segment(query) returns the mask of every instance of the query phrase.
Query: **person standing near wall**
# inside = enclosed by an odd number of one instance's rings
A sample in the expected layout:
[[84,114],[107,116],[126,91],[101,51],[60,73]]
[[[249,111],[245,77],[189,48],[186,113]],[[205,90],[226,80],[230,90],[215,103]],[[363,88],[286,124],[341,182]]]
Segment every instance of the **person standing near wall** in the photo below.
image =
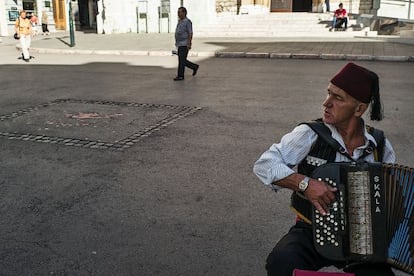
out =
[[26,11],[21,9],[19,18],[16,20],[15,27],[15,32],[18,34],[22,51],[22,57],[25,62],[29,62],[30,58],[29,50],[31,42],[32,28],[31,21],[27,18],[26,17]]
[[41,24],[42,22],[42,34],[45,35],[49,35],[48,24],[48,16],[46,12],[47,11],[42,11]]
[[192,76],[195,76],[199,68],[199,65],[191,62],[187,60],[188,53],[192,46],[192,36],[193,38],[192,22],[187,17],[187,11],[185,7],[180,7],[178,10],[178,15],[179,19],[177,25],[175,33],[175,44],[177,48],[178,52],[178,59],[179,61],[177,75],[174,79],[174,81],[179,81],[184,80],[184,75],[185,67],[188,67],[193,70]]

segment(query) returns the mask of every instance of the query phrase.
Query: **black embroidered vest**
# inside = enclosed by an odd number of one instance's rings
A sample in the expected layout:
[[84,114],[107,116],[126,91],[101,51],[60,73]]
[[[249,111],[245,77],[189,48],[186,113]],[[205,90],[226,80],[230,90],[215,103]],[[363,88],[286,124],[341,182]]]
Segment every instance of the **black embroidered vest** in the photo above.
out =
[[[319,166],[328,163],[335,162],[336,153],[338,152],[344,155],[350,159],[350,161],[358,161],[353,159],[340,145],[337,141],[332,138],[330,129],[324,125],[321,119],[314,120],[316,121],[301,123],[306,124],[313,129],[318,136],[317,140],[312,146],[310,151],[306,157],[298,166],[298,173],[309,176],[311,176],[313,171]],[[312,208],[310,203],[301,192],[293,192],[291,198],[291,207],[298,215],[298,217],[308,223],[311,223],[311,217]],[[367,130],[375,139],[377,143],[377,147],[371,140],[369,145],[359,159],[361,159],[374,152],[375,160],[382,163],[383,152],[385,140],[384,133],[380,130],[372,128],[374,127],[367,126]]]

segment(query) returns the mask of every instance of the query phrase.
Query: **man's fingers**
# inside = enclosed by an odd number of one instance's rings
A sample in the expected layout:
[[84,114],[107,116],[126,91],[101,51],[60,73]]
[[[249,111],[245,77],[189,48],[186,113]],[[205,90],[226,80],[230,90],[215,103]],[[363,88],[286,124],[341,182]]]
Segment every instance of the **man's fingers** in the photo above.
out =
[[313,203],[315,207],[319,212],[320,214],[325,215],[326,215],[326,211],[324,209],[318,201],[314,201]]
[[328,191],[327,195],[330,201],[328,202],[330,203],[336,201],[336,197],[335,193],[336,193],[338,189],[335,187],[329,186],[328,184],[329,193]]
[[333,187],[329,185],[327,185],[329,190],[332,192],[336,192],[338,189],[335,187]]
[[326,197],[328,201],[324,201],[327,202],[328,204],[330,203],[334,201],[335,201],[336,198],[334,193],[332,192],[328,192],[326,195]]
[[319,212],[320,214],[325,215],[329,212],[329,206],[332,202],[336,201],[336,196],[337,188],[331,186],[323,182],[317,181],[312,183],[313,186],[309,186],[307,190],[306,189],[305,194]]
[[[322,204],[325,204],[327,206],[329,205],[331,201],[329,196],[328,195],[327,193],[326,195],[322,196],[321,199]],[[325,208],[324,208],[325,210],[327,209]]]

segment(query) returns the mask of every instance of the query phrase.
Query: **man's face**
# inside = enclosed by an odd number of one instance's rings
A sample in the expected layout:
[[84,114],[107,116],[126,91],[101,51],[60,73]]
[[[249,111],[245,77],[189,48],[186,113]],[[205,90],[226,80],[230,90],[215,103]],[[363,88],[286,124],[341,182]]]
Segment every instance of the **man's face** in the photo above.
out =
[[22,12],[21,14],[21,18],[26,18],[26,12]]
[[345,125],[354,117],[358,117],[362,115],[365,110],[364,108],[361,114],[360,112],[362,103],[360,103],[354,98],[338,87],[330,83],[328,87],[328,94],[323,104],[324,109],[323,114],[323,122],[336,126]]
[[185,14],[183,10],[182,12],[182,9],[178,9],[178,13],[177,11],[178,16],[180,19],[184,19],[185,18]]

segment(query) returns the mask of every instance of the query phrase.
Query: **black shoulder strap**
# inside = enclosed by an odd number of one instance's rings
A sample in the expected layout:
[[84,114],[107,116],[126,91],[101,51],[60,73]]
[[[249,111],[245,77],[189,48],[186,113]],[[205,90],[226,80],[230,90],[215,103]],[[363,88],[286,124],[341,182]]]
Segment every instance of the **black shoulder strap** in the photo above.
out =
[[331,134],[332,134],[328,127],[324,125],[324,124],[321,119],[316,119],[318,120],[307,122],[302,123],[300,124],[305,124],[309,126],[313,131],[331,147],[336,151],[345,156],[351,160],[354,160],[346,151],[336,140],[332,138]]
[[[318,120],[308,122],[300,123],[305,124],[309,126],[313,130],[314,130],[317,135],[327,143],[336,151],[345,156],[351,160],[354,160],[346,151],[336,140],[332,138],[330,129],[325,126],[321,119],[316,119]],[[363,158],[369,154],[375,149],[374,153],[375,161],[382,162],[385,143],[385,137],[383,131],[372,127],[367,125],[367,130],[374,138],[377,143],[377,146],[373,145],[371,142],[370,145],[366,150],[366,151],[359,159]]]
[[376,151],[375,150],[376,156],[375,157],[376,161],[381,162],[383,161],[384,150],[385,144],[385,136],[383,131],[372,127],[367,125],[367,130],[374,138],[377,144]]

